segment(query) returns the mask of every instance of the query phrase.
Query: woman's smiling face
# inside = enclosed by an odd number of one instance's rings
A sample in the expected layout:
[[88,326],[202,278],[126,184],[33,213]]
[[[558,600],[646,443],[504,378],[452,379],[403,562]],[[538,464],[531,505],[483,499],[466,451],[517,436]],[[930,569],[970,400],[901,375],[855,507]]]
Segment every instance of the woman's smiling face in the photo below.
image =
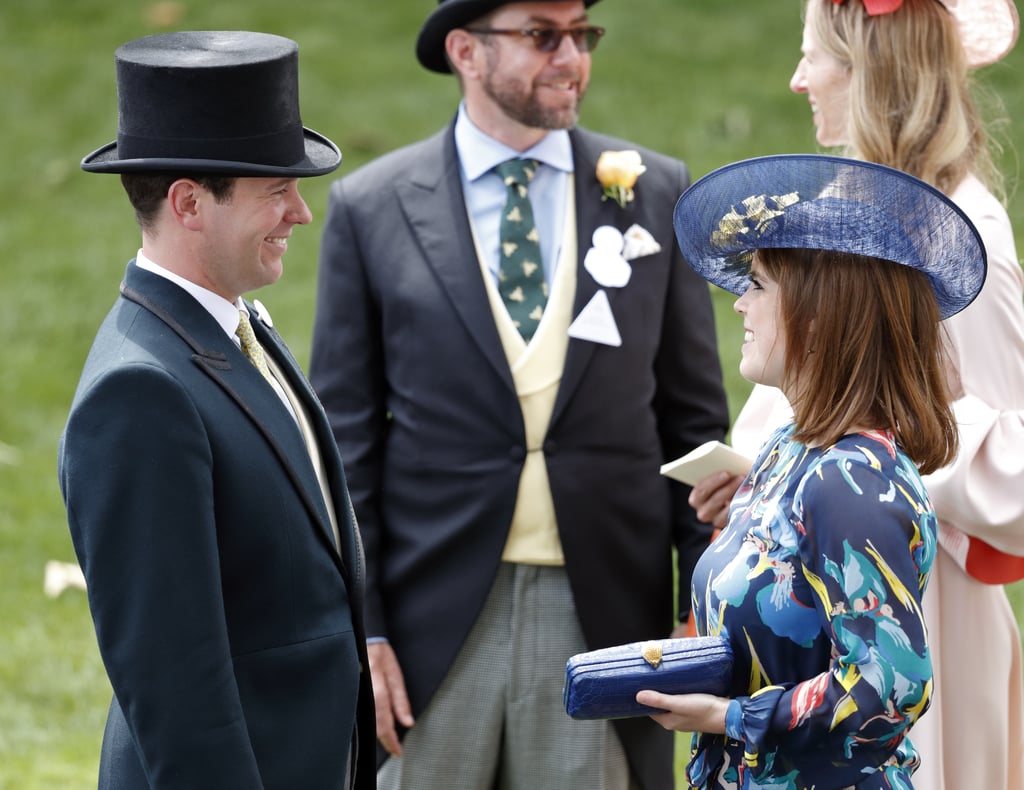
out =
[[851,81],[851,68],[823,49],[814,32],[812,15],[816,12],[817,4],[809,2],[804,26],[801,50],[802,56],[790,81],[790,88],[796,93],[805,93],[811,106],[817,142],[823,146],[840,146],[848,143],[849,109],[849,93]]
[[760,265],[755,254],[750,273],[750,284],[742,296],[734,303],[734,310],[743,317],[744,341],[741,350],[742,356],[739,369],[744,378],[752,382],[781,388],[783,383],[786,352],[786,343],[780,315],[780,291],[778,283],[771,279]]

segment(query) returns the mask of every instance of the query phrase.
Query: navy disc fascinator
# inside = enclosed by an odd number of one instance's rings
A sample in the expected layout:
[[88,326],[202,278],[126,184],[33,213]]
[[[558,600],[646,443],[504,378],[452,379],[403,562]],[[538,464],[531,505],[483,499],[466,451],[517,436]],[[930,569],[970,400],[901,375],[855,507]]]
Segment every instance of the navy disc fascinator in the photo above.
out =
[[878,258],[919,269],[929,277],[943,320],[967,307],[980,292],[987,270],[986,252],[978,232],[963,212],[944,193],[902,171],[868,162],[827,155],[798,154],[761,157],[726,165],[697,180],[680,198],[674,210],[674,226],[678,244],[687,263],[707,281],[740,296],[749,285],[749,269],[754,250],[765,248],[791,248],[828,250]]

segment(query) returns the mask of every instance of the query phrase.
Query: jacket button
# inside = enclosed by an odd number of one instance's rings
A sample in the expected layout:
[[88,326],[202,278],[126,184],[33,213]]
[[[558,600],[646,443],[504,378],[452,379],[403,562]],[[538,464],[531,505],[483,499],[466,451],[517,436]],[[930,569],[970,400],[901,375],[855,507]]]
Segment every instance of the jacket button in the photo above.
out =
[[552,455],[556,454],[558,448],[555,440],[548,439],[544,442],[543,446],[543,450],[546,455]]
[[526,456],[525,448],[521,446],[513,446],[510,450],[510,455],[513,460],[518,462],[524,460]]

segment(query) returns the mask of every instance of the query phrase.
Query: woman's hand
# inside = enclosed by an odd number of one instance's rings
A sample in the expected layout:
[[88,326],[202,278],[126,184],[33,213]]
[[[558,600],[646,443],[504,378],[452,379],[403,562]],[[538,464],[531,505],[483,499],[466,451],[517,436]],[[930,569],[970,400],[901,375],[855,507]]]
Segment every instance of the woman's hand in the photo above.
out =
[[642,704],[668,712],[650,715],[653,719],[666,729],[684,732],[699,732],[711,734],[724,734],[726,730],[726,714],[731,699],[702,693],[679,695],[670,695],[648,690],[637,692],[636,701]]

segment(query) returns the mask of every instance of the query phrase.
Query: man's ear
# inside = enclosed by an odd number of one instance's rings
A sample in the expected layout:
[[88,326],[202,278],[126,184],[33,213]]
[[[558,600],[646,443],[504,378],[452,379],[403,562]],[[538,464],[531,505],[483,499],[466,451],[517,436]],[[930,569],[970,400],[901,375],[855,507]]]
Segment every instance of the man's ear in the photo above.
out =
[[448,33],[445,39],[445,50],[452,68],[460,79],[472,79],[480,75],[476,63],[476,58],[481,46],[480,40],[464,29],[454,29]]
[[202,226],[201,208],[204,198],[209,196],[197,181],[187,178],[181,178],[172,183],[168,191],[168,204],[171,214],[180,225],[189,230],[200,230]]

